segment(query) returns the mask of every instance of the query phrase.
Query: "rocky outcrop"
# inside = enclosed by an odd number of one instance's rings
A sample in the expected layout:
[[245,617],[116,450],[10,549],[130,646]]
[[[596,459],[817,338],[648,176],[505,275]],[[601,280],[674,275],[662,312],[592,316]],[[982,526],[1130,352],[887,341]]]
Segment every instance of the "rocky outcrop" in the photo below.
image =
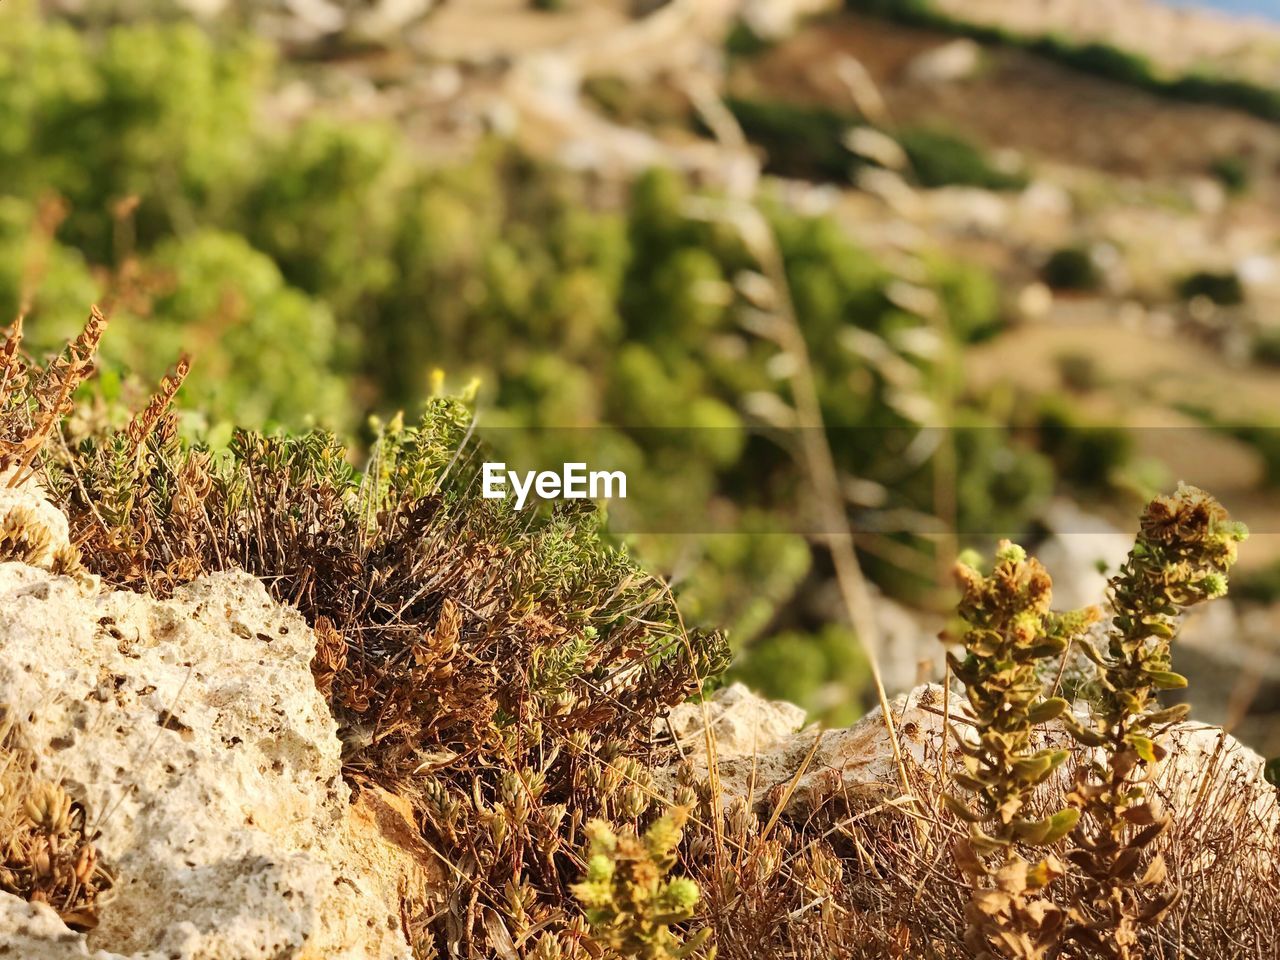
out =
[[[670,727],[685,761],[692,766],[695,777],[707,777],[709,753],[714,755],[720,783],[726,798],[744,798],[767,804],[776,802],[791,788],[790,807],[802,807],[815,797],[843,787],[861,796],[886,796],[900,790],[892,745],[878,709],[848,729],[825,730],[803,725],[804,713],[792,704],[762,699],[738,684],[717,692],[704,704],[683,704],[671,712]],[[927,684],[901,696],[892,705],[904,754],[923,767],[935,760],[941,745],[944,703],[943,688]]]
[[[718,691],[703,704],[685,704],[672,711],[669,729],[696,779],[708,777],[708,756],[713,754],[725,799],[742,798],[767,809],[785,801],[791,813],[804,813],[818,798],[836,795],[892,802],[903,796],[898,763],[882,713],[877,709],[850,728],[824,731],[803,725],[803,715],[791,704],[767,701],[737,685]],[[1217,727],[1186,722],[1166,733],[1162,741],[1170,753],[1156,776],[1156,791],[1182,821],[1187,837],[1229,821],[1234,828],[1255,833],[1263,850],[1280,829],[1280,794],[1264,777],[1264,758]],[[958,719],[964,701],[932,683],[895,699],[890,707],[912,793],[934,796],[939,771],[956,767],[960,759],[953,741],[944,744],[945,718],[950,717],[952,729],[964,729]],[[674,782],[677,772],[673,767],[658,778],[660,783]],[[1058,729],[1047,736],[1067,744],[1067,735]]]
[[[100,857],[115,874],[114,888],[100,905],[101,925],[86,937],[68,930],[50,908],[0,894],[0,941],[28,960],[92,956],[104,960],[286,960],[396,960],[412,956],[400,919],[404,891],[429,889],[438,870],[404,810],[390,796],[363,791],[355,803],[341,775],[341,747],[334,720],[311,678],[314,636],[299,614],[272,601],[258,580],[234,572],[201,578],[165,601],[109,589],[24,564],[0,562],[0,695],[24,747],[37,758],[40,777],[57,782],[86,809]],[[65,544],[65,529],[47,516]]]
[[743,0],[740,14],[743,20],[757,36],[769,40],[781,39],[795,30],[804,19],[831,12],[839,8],[839,0]]

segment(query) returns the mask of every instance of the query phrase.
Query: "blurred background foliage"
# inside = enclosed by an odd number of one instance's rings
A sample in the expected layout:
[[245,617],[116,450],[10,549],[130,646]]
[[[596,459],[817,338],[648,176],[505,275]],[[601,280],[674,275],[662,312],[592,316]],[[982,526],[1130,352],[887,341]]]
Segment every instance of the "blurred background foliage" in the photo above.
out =
[[[671,171],[650,171],[620,197],[494,140],[463,163],[425,166],[403,134],[386,124],[315,118],[275,123],[267,96],[281,69],[265,46],[234,32],[216,39],[186,24],[121,24],[88,34],[38,16],[29,2],[9,0],[0,17],[0,317],[25,312],[31,344],[52,351],[80,324],[91,301],[109,305],[115,323],[98,389],[116,397],[128,375],[151,384],[186,350],[195,362],[179,401],[194,412],[185,429],[217,446],[231,424],[271,428],[330,427],[361,442],[368,416],[421,407],[443,369],[450,391],[478,378],[480,419],[500,453],[552,462],[555,445],[535,449],[533,427],[597,427],[591,442],[629,470],[632,508],[641,515],[712,518],[715,529],[750,532],[627,535],[644,562],[674,580],[690,622],[727,625],[741,677],[841,722],[860,714],[867,693],[867,670],[846,627],[832,626],[828,561],[802,534],[807,487],[775,412],[787,406],[789,358],[753,329],[761,275],[741,236],[724,223],[695,214],[700,191]],[[1014,434],[987,398],[957,392],[956,350],[993,334],[1003,323],[1000,291],[984,269],[939,256],[914,262],[909,280],[863,251],[833,217],[801,215],[764,195],[760,207],[776,234],[797,318],[809,348],[833,454],[843,473],[860,479],[848,509],[890,509],[917,520],[918,532],[871,532],[863,559],[882,590],[915,603],[938,602],[938,573],[954,543],[938,531],[1016,532],[1044,504],[1063,465],[1086,481],[1125,452],[1108,447],[1080,451],[1068,416],[1049,410],[1053,444],[1042,453]],[[926,177],[1013,187],[955,137],[922,129],[905,139]],[[772,130],[768,108],[738,104],[743,122]],[[953,435],[925,428],[968,427]]]

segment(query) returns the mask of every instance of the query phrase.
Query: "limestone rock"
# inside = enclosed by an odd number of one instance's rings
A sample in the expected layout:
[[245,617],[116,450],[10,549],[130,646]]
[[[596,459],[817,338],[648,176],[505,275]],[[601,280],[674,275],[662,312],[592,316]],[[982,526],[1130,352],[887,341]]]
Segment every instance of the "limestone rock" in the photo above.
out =
[[300,615],[271,601],[260,582],[245,574],[225,573],[200,579],[163,601],[126,592],[97,590],[27,565],[0,563],[0,696],[47,779],[59,779],[99,831],[98,852],[116,876],[115,887],[100,904],[101,926],[86,937],[68,931],[48,909],[0,896],[0,939],[30,960],[91,956],[106,960],[244,960],[300,958],[398,960],[412,956],[399,919],[404,885],[423,886],[436,867],[387,798],[363,793],[355,807],[341,775],[340,744],[332,716],[311,679],[314,636]]
[[906,69],[907,77],[913,82],[930,85],[952,83],[969,78],[978,70],[982,60],[982,48],[973,40],[962,38],[948,42],[919,54],[908,63]]
[[[799,727],[794,705],[764,700],[737,686],[713,694],[705,709],[711,723],[718,774],[726,802],[739,797],[765,809],[784,801],[791,813],[804,812],[818,799],[836,794],[892,802],[903,796],[898,764],[882,714],[877,708],[851,728],[825,731]],[[1191,830],[1212,830],[1214,817],[1228,818],[1233,828],[1258,832],[1260,850],[1269,848],[1262,840],[1280,831],[1280,793],[1264,779],[1264,758],[1219,728],[1200,723],[1183,723],[1161,738],[1170,753],[1155,777],[1158,793]],[[959,753],[953,740],[944,744],[945,716],[952,717],[952,728],[964,728],[956,720],[964,704],[961,697],[930,683],[895,699],[890,705],[902,757],[914,792],[926,791],[942,769],[959,766]],[[679,711],[673,727],[682,754],[698,780],[708,777],[708,752],[702,723]],[[1066,745],[1069,736],[1060,728],[1048,730],[1048,740]],[[656,778],[661,787],[674,782],[675,770],[667,770]],[[1067,790],[1068,769],[1064,765],[1062,789]],[[701,711],[701,707],[686,706],[681,711]]]
[[1051,532],[1051,536],[1034,551],[1053,578],[1054,608],[1065,610],[1104,603],[1107,580],[1123,563],[1133,545],[1133,535],[1120,530],[1101,518],[1087,513],[1067,500],[1056,500],[1046,509],[1043,520]]
[[[780,797],[794,778],[796,782],[789,805],[802,807],[815,795],[843,786],[861,795],[889,795],[898,789],[893,751],[878,709],[850,728],[837,730],[801,729],[803,711],[791,704],[759,698],[738,684],[714,694],[706,706],[712,732],[718,773],[726,799],[749,798],[762,803]],[[941,742],[943,692],[940,686],[926,684],[896,699],[890,706],[900,732],[904,752],[924,766]],[[705,778],[708,770],[705,724],[689,722],[681,711],[702,710],[696,705],[685,705],[672,714],[681,718],[673,726],[682,755],[692,766],[695,777]]]
[[742,18],[757,36],[770,40],[781,39],[794,31],[803,19],[829,12],[839,6],[835,0],[746,0],[742,5]]
[[709,727],[722,756],[737,756],[770,751],[775,745],[800,731],[804,724],[806,711],[798,706],[781,701],[768,701],[752,693],[744,684],[735,683],[719,691],[705,703],[685,703],[674,708],[665,720],[659,722],[658,733],[669,732],[680,744],[702,742]]

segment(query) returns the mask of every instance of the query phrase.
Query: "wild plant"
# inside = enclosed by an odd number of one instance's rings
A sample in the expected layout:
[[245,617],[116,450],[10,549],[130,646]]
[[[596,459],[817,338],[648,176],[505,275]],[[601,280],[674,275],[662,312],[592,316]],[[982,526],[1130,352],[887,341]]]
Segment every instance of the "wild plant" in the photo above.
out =
[[667,875],[674,866],[688,808],[677,807],[654,822],[641,837],[632,832],[617,833],[608,823],[598,820],[589,824],[590,853],[585,876],[572,890],[584,906],[594,940],[616,956],[640,958],[644,960],[680,960],[687,957],[715,955],[705,952],[712,930],[705,928],[683,943],[670,927],[690,920],[700,896],[698,885],[688,877]]
[[1088,720],[1067,719],[1072,736],[1088,751],[1070,801],[1083,814],[1072,835],[1074,846],[1069,859],[1085,876],[1084,898],[1073,908],[1065,935],[1095,956],[1131,960],[1144,956],[1140,936],[1143,927],[1159,922],[1180,895],[1177,885],[1170,880],[1164,856],[1150,849],[1173,819],[1147,787],[1167,753],[1158,736],[1187,715],[1188,705],[1161,706],[1159,692],[1187,686],[1187,679],[1171,669],[1171,644],[1186,608],[1226,595],[1228,573],[1248,532],[1213,497],[1194,487],[1181,485],[1173,496],[1155,497],[1144,511],[1133,551],[1109,584],[1112,618],[1105,652],[1086,639],[1081,647],[1097,667],[1098,697]]
[[1045,658],[1061,656],[1098,615],[1095,609],[1062,616],[1051,611],[1052,581],[1042,565],[1014,543],[1001,541],[992,573],[984,577],[970,562],[959,562],[954,570],[962,592],[958,612],[965,626],[958,639],[967,656],[948,655],[951,669],[968,695],[963,719],[972,725],[973,736],[956,735],[966,769],[953,775],[954,782],[974,796],[970,803],[948,795],[948,807],[969,825],[969,837],[956,845],[957,863],[975,882],[967,909],[966,943],[976,958],[1005,957],[1033,960],[1046,957],[1059,939],[1067,914],[1040,894],[1066,871],[1060,859],[1051,852],[1031,863],[1022,855],[1025,848],[1052,848],[1075,827],[1080,811],[1067,807],[1045,817],[1030,813],[1035,791],[1068,759],[1070,751],[1037,745],[1036,728],[1062,715],[1070,705],[1061,697],[1046,697],[1037,667]]
[[49,905],[73,930],[86,931],[98,924],[98,896],[112,886],[112,877],[100,860],[86,828],[85,809],[73,800],[61,784],[40,779],[33,772],[36,758],[22,744],[6,711],[0,718],[0,816],[0,892]]
[[[203,573],[237,567],[259,576],[278,600],[296,605],[317,630],[314,674],[341,726],[346,775],[354,786],[377,783],[411,800],[428,841],[449,865],[447,886],[406,923],[415,942],[447,952],[446,943],[489,956],[497,943],[538,935],[544,951],[574,943],[577,909],[569,888],[579,872],[572,856],[591,819],[639,822],[659,799],[650,774],[654,718],[696,692],[727,663],[721,636],[685,630],[668,589],[607,543],[594,510],[575,506],[535,513],[478,497],[477,447],[469,441],[471,413],[462,402],[431,400],[416,425],[396,419],[379,428],[368,468],[357,471],[345,446],[327,432],[267,436],[242,430],[219,452],[183,444],[171,406],[186,364],[162,382],[154,400],[122,430],[99,429],[81,438],[55,428],[101,334],[97,313],[88,332],[48,372],[36,369],[7,398],[0,433],[64,511],[89,568],[108,584],[160,595]],[[513,915],[508,887],[515,877],[523,912]]]
[[45,367],[33,367],[22,354],[23,322],[20,316],[6,332],[3,346],[0,350],[0,443],[0,476],[8,487],[16,487],[30,479],[37,459],[73,406],[73,398],[78,387],[93,372],[95,355],[108,321],[95,306],[82,333]]

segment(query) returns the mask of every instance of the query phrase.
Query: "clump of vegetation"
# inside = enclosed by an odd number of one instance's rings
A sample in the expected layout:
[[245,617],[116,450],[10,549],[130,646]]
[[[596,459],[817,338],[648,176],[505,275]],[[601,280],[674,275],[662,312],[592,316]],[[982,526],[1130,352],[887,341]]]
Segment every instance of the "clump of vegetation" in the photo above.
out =
[[112,886],[112,876],[99,859],[83,805],[72,800],[61,784],[41,779],[34,771],[39,767],[36,758],[22,746],[6,707],[0,715],[0,848],[0,892],[50,906],[71,929],[84,932],[98,926],[98,898]]
[[1105,652],[1084,641],[1081,646],[1098,666],[1099,696],[1088,721],[1068,722],[1073,736],[1087,749],[1102,750],[1103,758],[1083,765],[1071,800],[1084,813],[1073,834],[1072,862],[1084,873],[1086,895],[1073,910],[1068,937],[1100,956],[1129,960],[1143,955],[1139,945],[1141,928],[1161,919],[1179,896],[1163,855],[1150,850],[1157,837],[1171,826],[1172,818],[1148,787],[1155,767],[1168,753],[1158,740],[1159,733],[1188,714],[1186,704],[1163,708],[1156,697],[1160,691],[1185,687],[1188,680],[1172,670],[1170,646],[1183,610],[1226,594],[1228,574],[1247,531],[1231,519],[1223,507],[1201,490],[1183,486],[1174,496],[1154,498],[1143,513],[1138,539],[1125,564],[1108,584],[1114,614]]
[[686,877],[667,877],[677,860],[677,850],[689,810],[679,806],[650,825],[642,837],[624,831],[620,836],[607,822],[596,821],[588,826],[590,857],[584,877],[572,890],[583,904],[594,940],[617,956],[641,958],[645,960],[677,960],[702,954],[711,936],[710,928],[701,929],[685,943],[671,932],[672,925],[690,920],[701,894],[696,883]]
[[853,174],[866,162],[844,147],[844,137],[861,122],[854,116],[823,106],[807,106],[779,101],[729,97],[726,102],[748,140],[762,149],[765,156],[765,170],[776,175],[849,184]]
[[1280,328],[1272,326],[1267,326],[1255,332],[1252,344],[1251,354],[1253,359],[1262,364],[1273,367],[1280,366]]
[[1219,306],[1237,306],[1244,303],[1246,298],[1243,285],[1237,273],[1233,270],[1219,272],[1211,271],[1197,271],[1184,278],[1179,282],[1177,290],[1179,296],[1186,301],[1202,297]]
[[[1112,650],[1097,652],[1079,634],[1089,617],[1049,613],[1047,575],[1012,546],[1004,546],[992,577],[965,574],[968,658],[953,663],[972,698],[965,770],[903,756],[904,794],[895,800],[846,794],[838,776],[794,808],[789,783],[761,787],[758,807],[724,802],[714,775],[699,781],[658,736],[662,713],[699,691],[727,665],[720,637],[685,630],[668,590],[600,539],[593,511],[561,508],[530,516],[477,497],[468,410],[456,401],[436,399],[415,427],[396,419],[378,428],[369,465],[358,472],[333,436],[238,433],[224,457],[181,441],[171,406],[183,376],[181,365],[123,430],[53,413],[90,368],[103,320],[95,312],[88,332],[49,368],[32,367],[5,407],[3,435],[66,513],[89,569],[112,585],[162,594],[203,572],[239,566],[260,577],[277,598],[296,605],[317,631],[314,675],[341,726],[346,776],[355,789],[374,783],[409,800],[425,839],[451,867],[441,888],[406,891],[405,929],[422,955],[501,954],[516,944],[538,960],[578,960],[604,951],[753,958],[766,941],[801,956],[964,958],[974,942],[1029,957],[1059,931],[1069,951],[1115,933],[1156,959],[1192,943],[1207,958],[1233,956],[1236,944],[1273,935],[1279,857],[1223,774],[1195,789],[1187,806],[1160,812],[1140,789],[1158,763],[1160,731],[1181,716],[1157,706],[1155,691],[1180,681],[1169,668],[1167,639],[1180,608],[1221,594],[1240,532],[1203,493],[1186,490],[1149,506],[1133,556],[1112,583]],[[1067,644],[1087,649],[1098,663],[1096,720],[1073,722],[1036,673],[1036,656],[1051,664]],[[1194,864],[1208,897],[1193,892],[1171,905],[1160,864],[1175,878]],[[1082,811],[1069,857],[1059,858],[1036,845],[1056,841],[1068,805]],[[1056,713],[1081,743],[1040,745],[1030,728]],[[64,803],[56,791],[28,819],[61,828]],[[1082,771],[1073,793],[1053,771],[1069,763]],[[976,802],[943,801],[947,781],[970,791]],[[948,715],[945,697],[928,690],[919,706]],[[661,789],[654,769],[677,770]],[[582,840],[594,834],[597,848],[581,857]]]
[[999,170],[975,144],[953,133],[929,128],[913,128],[898,132],[896,136],[908,157],[912,168],[921,185],[931,188],[950,186],[969,186],[992,190],[1015,190],[1024,188],[1029,181],[1025,173]]
[[[808,611],[829,577],[805,536],[806,481],[787,445],[761,413],[790,402],[782,354],[759,314],[760,267],[732,224],[703,215],[719,201],[668,170],[642,176],[620,197],[496,142],[483,145],[466,163],[427,168],[403,134],[389,125],[320,117],[268,128],[254,122],[255,107],[271,90],[273,63],[262,46],[234,30],[215,36],[172,23],[105,27],[96,41],[11,0],[0,7],[0,92],[0,158],[7,175],[0,203],[0,318],[25,314],[28,349],[55,352],[80,329],[84,304],[98,301],[114,326],[91,386],[104,417],[137,403],[184,349],[197,357],[175,402],[185,410],[177,432],[206,445],[211,460],[227,456],[234,426],[267,431],[323,427],[361,451],[375,440],[366,417],[422,408],[439,367],[452,385],[478,380],[486,439],[501,459],[556,462],[562,427],[590,427],[596,449],[616,452],[633,484],[627,509],[651,531],[626,538],[649,567],[681,580],[692,625],[726,627],[739,651],[782,631],[820,648]],[[894,301],[897,276],[850,239],[834,217],[802,215],[766,199],[759,206],[786,262],[775,304],[789,298],[810,348],[824,417],[840,470],[883,485],[906,516],[936,509],[932,460],[902,478],[900,453],[935,417],[937,396],[954,375],[954,345],[990,335],[1002,322],[998,290],[985,269],[939,257],[928,257],[912,280],[927,296]],[[1020,529],[1049,493],[1042,460],[988,416],[981,437],[960,450],[959,524],[966,530]],[[929,539],[901,534],[871,570],[880,585],[900,596],[917,595],[937,582]],[[830,671],[797,699],[832,716],[861,699],[855,676]],[[857,160],[838,142],[846,119],[832,115],[808,121],[841,178]],[[623,109],[664,109],[661,94]],[[716,534],[750,529],[727,548]],[[779,146],[797,140],[783,116]],[[757,590],[753,576],[764,569],[769,589]],[[925,316],[918,304],[935,302],[939,316]],[[886,450],[883,430],[903,441]],[[680,490],[664,482],[678,468]]]
[[1248,191],[1252,179],[1250,166],[1247,159],[1241,156],[1229,155],[1214,160],[1210,169],[1212,174],[1226,189],[1229,194],[1239,195]]
[[[238,431],[222,457],[182,443],[171,406],[184,372],[164,379],[153,401],[122,430],[100,429],[83,436],[62,432],[67,399],[88,370],[105,322],[96,310],[87,331],[53,364],[12,383],[3,413],[4,460],[35,473],[62,509],[92,571],[111,584],[160,596],[206,571],[239,567],[260,577],[278,599],[295,605],[319,631],[314,673],[344,731],[346,774],[355,785],[377,781],[412,801],[431,845],[456,868],[447,898],[407,921],[420,943],[464,942],[487,954],[488,916],[498,910],[513,937],[571,929],[572,850],[590,821],[634,822],[646,816],[657,801],[647,765],[654,717],[700,690],[728,661],[720,636],[684,630],[668,590],[603,541],[595,511],[567,508],[548,511],[534,522],[505,503],[474,498],[477,465],[467,439],[470,414],[458,401],[435,399],[415,427],[396,419],[379,428],[367,469],[355,471],[341,442],[327,433],[270,436]],[[4,355],[19,356],[11,333]]]
[[1051,289],[1064,291],[1093,292],[1101,288],[1102,276],[1090,249],[1083,247],[1065,247],[1054,251],[1046,261],[1041,269],[1041,278]]
[[1053,462],[1056,475],[1083,489],[1104,489],[1113,484],[1122,469],[1133,461],[1133,438],[1124,428],[1109,424],[1090,423],[1067,397],[1047,393],[1035,406],[1031,413],[1031,424],[1037,433],[1038,445]]
[[960,864],[976,881],[967,912],[966,945],[978,956],[988,954],[1035,958],[1047,957],[1060,939],[1067,912],[1038,895],[1066,872],[1061,860],[1051,853],[1031,864],[1019,853],[1019,847],[1053,847],[1076,826],[1080,811],[1067,807],[1044,816],[1029,813],[1036,788],[1050,778],[1069,756],[1069,751],[1035,744],[1035,728],[1059,717],[1070,707],[1063,697],[1045,696],[1038,670],[1041,660],[1062,655],[1099,615],[1095,609],[1065,616],[1051,613],[1052,583],[1045,569],[1016,545],[1004,540],[997,551],[995,569],[986,577],[964,561],[955,570],[963,594],[957,610],[966,627],[957,639],[968,654],[963,660],[949,654],[950,666],[967,694],[966,720],[972,723],[975,737],[962,739],[958,745],[965,758],[965,772],[953,775],[957,784],[974,794],[975,806],[948,796],[950,808],[970,824],[970,836],[956,847]]
[[760,55],[773,47],[774,43],[771,39],[763,38],[744,19],[737,19],[731,28],[725,39],[725,51],[731,57],[739,57],[746,58]]

